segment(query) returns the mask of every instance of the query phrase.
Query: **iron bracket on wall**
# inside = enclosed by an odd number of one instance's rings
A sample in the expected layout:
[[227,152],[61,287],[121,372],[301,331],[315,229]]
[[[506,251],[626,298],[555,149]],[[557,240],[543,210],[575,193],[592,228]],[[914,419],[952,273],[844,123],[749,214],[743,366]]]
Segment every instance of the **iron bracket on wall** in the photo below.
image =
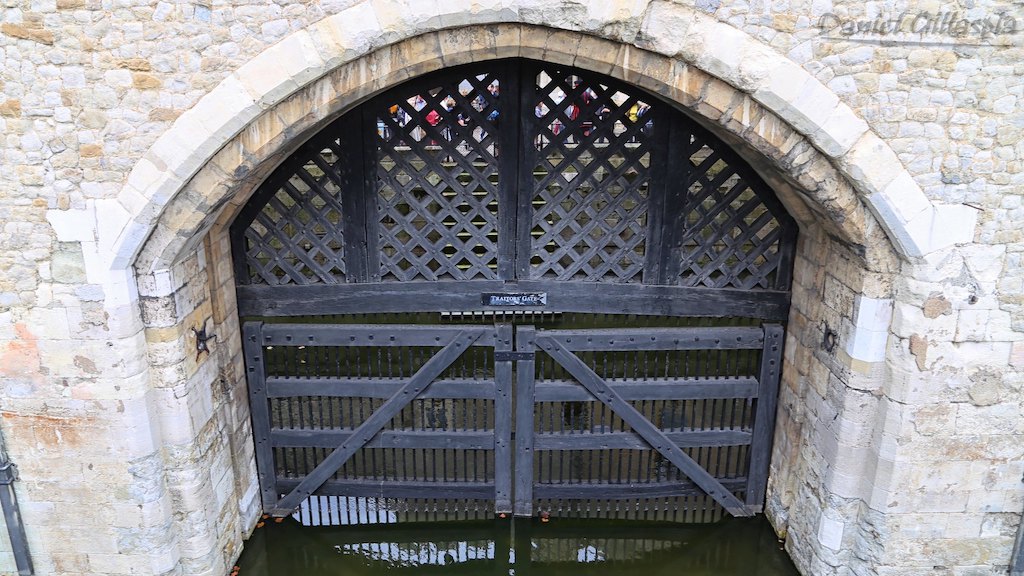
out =
[[19,478],[17,466],[12,462],[0,463],[0,485],[9,485],[18,480]]
[[29,550],[28,543],[13,484],[19,478],[17,466],[8,459],[2,434],[0,437],[0,506],[7,529],[8,535],[19,576],[30,576],[34,574],[34,569]]

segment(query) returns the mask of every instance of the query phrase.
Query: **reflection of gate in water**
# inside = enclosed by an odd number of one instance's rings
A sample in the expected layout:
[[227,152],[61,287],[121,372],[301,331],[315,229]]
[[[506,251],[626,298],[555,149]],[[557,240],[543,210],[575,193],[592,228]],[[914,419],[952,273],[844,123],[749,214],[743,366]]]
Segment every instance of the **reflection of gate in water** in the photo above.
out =
[[778,547],[777,539],[765,521],[729,519],[715,524],[690,525],[625,521],[578,521],[557,519],[547,524],[535,520],[516,519],[399,526],[329,527],[305,528],[289,522],[257,531],[242,558],[243,572],[278,573],[289,570],[309,574],[371,573],[376,574],[405,573],[423,576],[428,574],[526,576],[578,574],[599,575],[644,574],[648,576],[710,575],[721,576],[796,576],[797,572]]

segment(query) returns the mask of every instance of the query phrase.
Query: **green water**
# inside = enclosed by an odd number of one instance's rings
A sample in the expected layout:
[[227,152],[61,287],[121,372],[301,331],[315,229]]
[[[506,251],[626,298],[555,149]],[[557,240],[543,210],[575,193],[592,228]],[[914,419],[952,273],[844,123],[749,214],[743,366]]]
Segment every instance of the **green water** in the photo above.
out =
[[282,523],[266,522],[247,542],[239,563],[239,576],[285,575],[290,576],[406,574],[410,575],[595,576],[609,575],[678,576],[794,576],[798,574],[765,519],[728,519],[712,524],[685,525],[629,521],[551,519],[547,524],[535,519],[364,526],[305,527],[288,517]]

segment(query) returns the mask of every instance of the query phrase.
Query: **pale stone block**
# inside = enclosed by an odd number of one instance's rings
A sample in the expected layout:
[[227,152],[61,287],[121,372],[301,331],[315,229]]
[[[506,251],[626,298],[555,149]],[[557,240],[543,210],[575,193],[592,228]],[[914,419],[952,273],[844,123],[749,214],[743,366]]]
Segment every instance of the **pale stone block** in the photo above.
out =
[[985,310],[964,309],[959,312],[956,332],[954,342],[962,342],[971,341],[978,342],[986,340],[986,333],[990,318],[990,310]]
[[939,250],[958,244],[965,244],[973,241],[977,222],[978,211],[970,206],[951,204],[940,204],[935,206],[935,210],[932,219],[927,252]]
[[912,257],[919,257],[929,252],[928,250],[933,220],[933,210],[930,206],[909,221],[902,218],[896,205],[894,205],[891,197],[879,193],[869,195],[866,199],[868,206],[875,215],[890,239],[903,254]]
[[[154,230],[148,224],[133,220],[128,222],[114,243],[115,248],[112,254],[113,260],[109,263],[112,268],[123,268],[132,265],[135,256],[141,249],[144,243]],[[148,271],[140,268],[139,273],[143,274]]]
[[194,440],[197,431],[193,428],[189,410],[189,402],[187,398],[180,398],[176,396],[176,390],[172,388],[155,388],[153,392],[153,409],[159,417],[161,434],[161,442],[166,445],[184,445]]
[[[163,167],[179,180],[187,181],[225,142],[214,142],[212,130],[201,124],[195,115],[181,115],[175,122],[171,129],[163,133],[150,148],[147,155],[158,168]],[[139,190],[145,195],[145,190]]]
[[845,103],[840,103],[834,110],[818,131],[812,133],[808,136],[812,143],[826,154],[832,157],[839,157],[846,153],[869,130],[866,122],[855,114]]
[[217,149],[236,134],[259,114],[260,108],[254,98],[247,92],[236,76],[228,76],[194,106],[182,114],[175,122],[176,127],[178,123],[194,120],[208,130],[211,138],[217,143]]
[[96,244],[99,250],[108,253],[112,253],[114,249],[114,244],[120,233],[133,217],[123,205],[116,199],[102,199],[93,201],[95,205],[96,218],[97,240]]
[[863,194],[874,194],[881,193],[892,181],[905,172],[902,163],[887,143],[872,132],[868,130],[848,152],[839,159],[841,169],[846,172],[854,186]]
[[326,73],[327,65],[308,31],[299,31],[291,34],[239,68],[234,74],[239,83],[260,106],[267,107],[277,103],[303,86]]
[[38,338],[46,340],[68,340],[70,337],[69,322],[67,310],[63,308],[32,308],[28,314],[28,321],[33,335]]
[[641,27],[641,47],[668,56],[674,56],[678,54],[694,20],[694,12],[692,8],[678,3],[662,1],[655,1],[650,3]]
[[88,201],[85,209],[78,210],[74,209],[68,210],[46,210],[46,218],[53,228],[59,242],[96,241],[96,219],[94,202]]
[[[972,244],[974,245],[963,246],[960,251],[964,258],[965,263],[975,280],[987,290],[993,290],[1003,270],[1006,253],[1006,244],[992,245]],[[940,205],[940,210],[944,209],[945,205]]]
[[318,22],[309,29],[310,37],[324,62],[327,69],[332,69],[355,58],[360,54],[368,51],[381,34],[381,28],[372,4],[368,2],[361,2]]
[[683,49],[683,58],[695,64],[703,70],[731,84],[735,87],[747,91],[753,90],[757,85],[752,82],[742,86],[739,72],[744,55],[752,41],[748,35],[734,27],[697,16],[691,25]]
[[839,551],[842,547],[842,541],[845,524],[842,520],[832,518],[828,516],[823,512],[819,519],[819,524],[817,536],[820,544],[832,550]]
[[1019,368],[1024,368],[1024,341],[1017,341],[1012,344],[1009,360],[1010,365]]
[[844,351],[853,359],[871,363],[885,361],[888,338],[888,331],[880,332],[854,327],[851,334],[845,339]]
[[[170,195],[157,195],[156,191],[161,190],[168,175],[165,165],[157,159],[146,155],[136,162],[128,176],[125,188],[130,188],[149,202],[162,206],[169,200]],[[123,203],[128,207],[137,203],[128,199]]]

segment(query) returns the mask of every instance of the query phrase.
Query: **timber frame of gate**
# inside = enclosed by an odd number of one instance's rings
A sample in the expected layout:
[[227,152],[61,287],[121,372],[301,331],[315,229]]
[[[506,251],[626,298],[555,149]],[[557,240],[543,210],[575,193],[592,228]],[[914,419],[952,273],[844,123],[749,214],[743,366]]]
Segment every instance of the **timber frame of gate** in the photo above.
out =
[[[630,424],[637,437],[616,440],[628,447],[648,444],[733,514],[749,514],[761,508],[773,425],[783,323],[787,320],[797,225],[756,171],[727,145],[675,106],[639,88],[591,71],[524,59],[505,59],[440,70],[391,88],[347,112],[299,147],[258,189],[231,227],[239,313],[243,321],[258,470],[265,509],[276,515],[289,513],[306,497],[331,485],[333,472],[364,445],[423,446],[437,441],[383,430],[411,399],[431,394],[477,394],[461,384],[434,381],[466,348],[490,346],[496,355],[494,383],[484,385],[491,403],[510,401],[513,363],[520,379],[532,368],[532,356],[544,353],[563,366],[592,396]],[[557,332],[521,330],[513,352],[511,327],[405,326],[364,326],[341,337],[340,327],[276,323],[296,316],[485,312],[503,319],[530,312],[692,317],[740,318],[763,323],[763,365],[754,392],[734,398],[757,399],[758,416],[751,434],[750,475],[739,488],[704,474],[674,439],[636,414],[618,386],[587,369]],[[328,378],[305,382],[268,378],[263,361],[267,346],[340,345],[389,330],[394,332],[373,345],[444,334],[445,348],[400,385],[389,380],[387,402],[352,431],[274,432],[266,403],[288,383],[328,396],[320,387],[357,386]],[[527,494],[550,489],[528,484],[521,473],[513,495],[509,421],[490,438],[446,438],[492,452],[503,473],[480,485],[432,485],[432,491],[493,495],[498,508],[530,513]],[[272,450],[305,441],[334,451],[299,481],[278,482]],[[348,486],[360,495],[380,494],[370,486]],[[519,380],[519,394],[534,383]],[[742,502],[731,491],[746,493]]]
[[[433,496],[492,499],[496,512],[533,516],[535,497],[572,499],[674,496],[704,491],[733,516],[749,516],[762,510],[774,419],[782,346],[782,326],[775,324],[753,327],[574,330],[537,330],[532,326],[517,327],[513,352],[513,327],[507,323],[490,326],[357,325],[269,324],[248,321],[243,330],[261,489],[265,511],[277,517],[292,514],[306,498],[321,490],[331,477],[363,447],[484,449],[494,451],[494,476],[491,482],[340,481],[327,494],[358,496],[418,497],[424,489]],[[272,347],[391,346],[442,345],[441,349],[405,380],[310,377],[267,378],[264,351]],[[533,455],[540,450],[595,450],[612,448],[653,449],[685,474],[687,482],[629,484],[545,485],[535,480]],[[761,350],[757,378],[715,377],[608,380],[599,376],[574,351],[632,351]],[[640,400],[691,400],[711,398],[758,399],[752,429],[664,431],[629,402]],[[432,398],[481,398],[494,401],[493,430],[475,433],[423,433],[385,428],[413,400]],[[269,410],[270,398],[289,396],[375,396],[388,399],[354,428],[345,430],[333,418],[329,428],[275,429]],[[599,401],[630,426],[631,432],[591,431],[585,434],[535,434],[535,402],[566,401]],[[747,476],[725,481],[713,476],[683,450],[690,447],[750,446]],[[290,444],[330,447],[332,452],[299,480],[278,478],[273,447]],[[494,347],[494,382],[437,381],[443,372],[472,346]],[[571,374],[576,382],[536,382],[535,354],[545,353]],[[514,363],[517,381],[514,393],[512,383]],[[745,502],[733,493],[745,492]],[[513,427],[513,394],[516,420]]]
[[[364,446],[419,448],[443,446],[494,450],[495,471],[492,483],[396,483],[401,490],[388,493],[395,497],[417,497],[425,487],[436,497],[472,497],[493,498],[498,511],[511,511],[512,358],[497,353],[512,351],[512,327],[506,324],[492,326],[346,326],[341,330],[334,326],[302,324],[267,324],[249,321],[243,328],[259,479],[265,512],[275,516],[285,516],[294,513],[301,502],[323,486],[338,469]],[[382,392],[387,401],[353,429],[309,432],[297,439],[313,445],[325,442],[334,450],[297,483],[280,482],[275,469],[273,428],[268,402],[273,397],[299,394],[326,396],[354,394],[381,397]],[[270,346],[435,346],[439,344],[444,346],[406,380],[322,378],[318,377],[268,378],[265,371],[264,348]],[[454,438],[434,433],[435,440],[409,431],[383,431],[389,422],[414,400],[431,397],[450,398],[486,398],[494,401],[494,428],[490,433]],[[461,382],[436,382],[437,378],[457,359],[473,346],[493,347],[495,351],[495,375],[491,386]],[[382,494],[379,482],[348,483],[343,494],[366,497]],[[333,439],[340,439],[340,443],[330,446]],[[278,492],[283,490],[287,494],[279,499]]]
[[[517,332],[517,350],[530,356],[517,371],[517,392],[515,514],[532,517],[535,492],[543,490],[543,496],[567,498],[597,497],[610,491],[611,485],[537,486],[533,480],[531,452],[541,447],[553,450],[570,450],[581,445],[606,448],[622,438],[614,434],[592,434],[593,438],[566,436],[544,444],[537,443],[534,432],[534,403],[541,400],[578,399],[572,385],[556,384],[538,388],[535,379],[532,354],[542,351],[567,370],[587,393],[588,399],[600,401],[632,428],[630,447],[647,447],[656,451],[678,468],[697,488],[710,496],[733,516],[749,516],[762,511],[773,431],[780,372],[783,337],[782,325],[768,324],[761,327],[658,329],[567,330],[538,331],[528,326]],[[705,350],[762,349],[758,378],[722,378],[710,377],[610,382],[601,377],[574,353],[578,351],[602,351]],[[753,430],[690,431],[669,435],[637,410],[629,401],[728,398],[758,399]],[[751,445],[747,478],[734,479],[728,487],[699,465],[683,447]],[[642,497],[685,493],[694,487],[676,483],[668,486],[619,486],[618,496],[631,495]],[[744,491],[745,503],[734,496],[733,491]]]

